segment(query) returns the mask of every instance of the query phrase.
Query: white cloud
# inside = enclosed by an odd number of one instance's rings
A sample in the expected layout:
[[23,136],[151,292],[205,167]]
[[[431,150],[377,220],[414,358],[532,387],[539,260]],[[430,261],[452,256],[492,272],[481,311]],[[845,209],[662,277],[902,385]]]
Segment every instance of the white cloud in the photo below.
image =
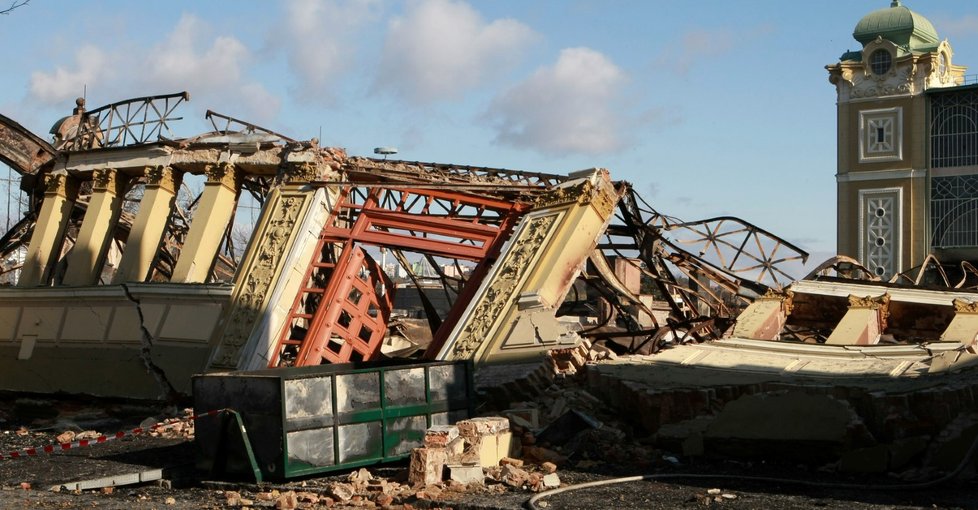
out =
[[487,116],[497,129],[496,142],[517,147],[527,148],[550,154],[578,153],[591,154],[603,153],[619,149],[625,144],[623,127],[631,121],[618,105],[620,91],[626,80],[624,72],[603,54],[588,48],[571,48],[562,50],[555,65],[538,69],[531,77],[497,97],[491,103]]
[[483,83],[516,63],[527,46],[537,38],[537,34],[524,24],[512,19],[500,19],[487,23],[478,12],[466,3],[452,0],[422,0],[411,4],[405,17],[393,19],[390,24],[381,59],[379,72],[374,88],[391,92],[421,103],[442,99],[457,99],[466,91]]
[[237,39],[230,36],[218,36],[205,49],[207,28],[205,24],[193,15],[184,14],[167,38],[148,52],[145,62],[144,81],[148,84],[153,84],[166,90],[190,90],[200,95],[237,86],[243,73],[242,69],[250,57],[250,51]]
[[[46,105],[64,104],[70,99],[80,95],[86,85],[91,96],[112,102],[134,97],[186,91],[191,93],[194,102],[236,117],[262,122],[275,118],[281,102],[261,84],[248,79],[247,75],[254,58],[250,49],[233,35],[215,35],[210,27],[194,15],[184,14],[170,32],[162,40],[148,48],[107,42],[101,47],[89,43],[77,50],[73,66],[56,66],[52,72],[34,71],[31,76],[29,98]],[[89,104],[90,109],[101,105]]]
[[297,76],[299,85],[295,88],[303,100],[332,97],[331,89],[338,77],[349,69],[356,55],[353,37],[363,25],[377,18],[381,7],[381,0],[291,0],[287,3],[284,24],[274,32],[274,44],[282,46],[286,51],[289,67]]
[[75,53],[75,63],[73,67],[57,66],[52,72],[35,71],[31,73],[29,92],[31,96],[46,105],[55,105],[82,95],[86,85],[92,87],[110,80],[109,73],[110,58],[104,51],[93,45],[82,45]]

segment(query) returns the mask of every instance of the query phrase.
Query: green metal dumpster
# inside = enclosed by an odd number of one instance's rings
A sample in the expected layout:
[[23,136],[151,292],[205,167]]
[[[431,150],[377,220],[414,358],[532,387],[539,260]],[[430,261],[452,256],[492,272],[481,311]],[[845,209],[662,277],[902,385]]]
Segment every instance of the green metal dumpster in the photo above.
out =
[[258,480],[290,478],[402,459],[422,443],[425,430],[432,425],[449,424],[470,417],[472,400],[471,363],[465,361],[420,363],[389,362],[327,365],[196,375],[193,379],[194,409],[198,417],[223,408],[226,412],[198,418],[195,428],[195,441],[198,452],[198,467],[216,477],[253,477]]

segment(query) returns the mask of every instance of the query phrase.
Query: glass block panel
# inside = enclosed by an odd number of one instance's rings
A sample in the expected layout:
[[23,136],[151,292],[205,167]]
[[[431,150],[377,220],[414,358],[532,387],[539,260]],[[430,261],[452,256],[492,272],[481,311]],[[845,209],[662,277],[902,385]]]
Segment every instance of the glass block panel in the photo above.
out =
[[340,375],[336,376],[337,408],[338,413],[376,408],[380,407],[380,396],[379,373],[369,373]]
[[425,403],[425,385],[424,368],[416,368],[412,369],[387,371],[385,375],[385,394],[388,405],[398,405],[421,404]]
[[315,466],[329,466],[335,464],[335,457],[332,427],[326,428],[289,432],[286,439],[289,463],[302,462]]

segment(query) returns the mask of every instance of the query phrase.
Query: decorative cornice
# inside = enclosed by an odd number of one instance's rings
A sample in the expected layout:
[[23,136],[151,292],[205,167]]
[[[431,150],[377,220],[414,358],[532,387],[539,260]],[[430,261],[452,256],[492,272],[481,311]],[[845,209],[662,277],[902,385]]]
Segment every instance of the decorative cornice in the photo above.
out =
[[240,182],[240,174],[231,162],[223,162],[216,165],[207,165],[205,168],[205,174],[207,178],[207,184],[218,184],[228,189],[237,192]]
[[182,172],[176,171],[172,167],[159,165],[161,166],[146,167],[144,173],[146,180],[146,186],[149,188],[158,188],[174,195],[182,182]]
[[541,209],[576,203],[586,204],[589,200],[589,196],[593,188],[593,184],[589,180],[585,180],[575,185],[558,187],[544,194],[537,199],[534,205],[534,209]]
[[77,198],[79,187],[79,182],[74,178],[65,174],[50,174],[45,177],[45,196],[60,196],[72,201]]
[[604,219],[612,214],[617,203],[617,199],[612,186],[595,185],[589,180],[585,180],[577,185],[559,187],[554,189],[538,198],[534,205],[534,209],[550,208],[575,203],[583,206],[591,204]]

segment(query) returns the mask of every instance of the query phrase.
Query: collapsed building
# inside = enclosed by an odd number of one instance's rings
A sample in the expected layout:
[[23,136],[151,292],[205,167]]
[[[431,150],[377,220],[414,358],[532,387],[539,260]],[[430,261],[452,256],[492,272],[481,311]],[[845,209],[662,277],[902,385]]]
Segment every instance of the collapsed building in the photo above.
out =
[[[576,345],[582,337],[621,337],[654,347],[667,329],[698,339],[719,337],[734,313],[753,298],[790,280],[778,263],[806,258],[806,253],[766,231],[732,217],[685,223],[652,210],[625,182],[614,182],[606,169],[592,169],[565,175],[351,157],[340,149],[319,147],[317,140],[300,141],[209,111],[214,131],[188,138],[170,137],[169,117],[189,96],[183,93],[124,101],[86,112],[82,104],[53,127],[53,146],[4,118],[4,161],[20,173],[31,204],[24,217],[2,239],[1,255],[23,252],[16,285],[3,290],[5,338],[4,387],[24,391],[63,391],[151,398],[188,392],[191,373],[377,360],[389,329],[395,284],[376,258],[379,248],[391,254],[417,283],[407,254],[424,257],[438,273],[439,288],[450,297],[450,310],[440,314],[417,284],[431,336],[420,356],[429,360],[473,359],[478,365],[520,361],[543,350]],[[262,209],[245,247],[234,246],[235,211],[241,195],[250,195]],[[181,180],[203,179],[202,192],[179,203]],[[680,244],[698,242],[699,256]],[[466,272],[444,270],[467,263]]]
[[[959,280],[949,281],[941,265],[931,263],[886,281],[848,257],[832,258],[799,282],[792,275],[809,255],[779,236],[732,216],[686,222],[659,212],[607,170],[598,168],[563,174],[356,157],[313,140],[301,141],[209,110],[213,131],[182,138],[170,132],[175,112],[190,96],[183,93],[126,100],[88,111],[80,99],[73,114],[55,123],[52,143],[0,116],[0,159],[19,173],[29,208],[0,241],[1,259],[18,261],[3,270],[17,277],[12,285],[0,288],[0,389],[37,393],[63,392],[143,399],[177,399],[190,394],[193,374],[280,370],[404,357],[415,363],[471,363],[477,388],[533,388],[532,376],[546,353],[601,344],[623,356],[587,367],[588,386],[664,441],[677,440],[690,455],[774,437],[838,454],[939,432],[975,410],[973,371],[978,324],[976,271],[962,263]],[[418,292],[422,326],[393,315],[395,293]],[[244,237],[235,216],[244,199],[254,200],[261,213]],[[395,385],[420,384],[421,396],[441,390],[425,386],[437,377],[423,369]],[[411,257],[425,259],[438,284],[425,284]],[[396,286],[390,271],[399,266],[413,285]],[[322,384],[301,386],[304,397],[314,399]],[[446,307],[436,307],[428,293],[443,292]],[[409,349],[392,348],[395,339],[412,345]]]

